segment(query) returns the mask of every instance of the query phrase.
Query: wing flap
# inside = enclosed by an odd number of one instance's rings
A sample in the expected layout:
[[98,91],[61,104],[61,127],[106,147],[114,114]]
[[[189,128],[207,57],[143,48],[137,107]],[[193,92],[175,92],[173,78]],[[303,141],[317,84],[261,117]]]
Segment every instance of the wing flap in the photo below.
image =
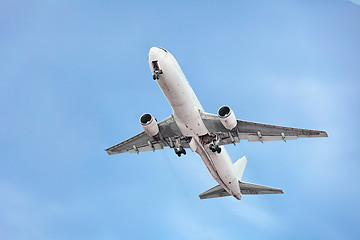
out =
[[164,148],[161,144],[157,143],[156,144],[152,144],[152,146],[146,145],[147,146],[133,147],[133,148],[128,150],[129,153],[136,153],[148,151],[152,151],[159,150]]
[[248,140],[249,142],[264,141],[281,141],[294,140],[298,139],[298,136],[284,136],[284,137],[280,135],[278,136],[264,136],[260,137],[257,135],[250,135],[248,136]]

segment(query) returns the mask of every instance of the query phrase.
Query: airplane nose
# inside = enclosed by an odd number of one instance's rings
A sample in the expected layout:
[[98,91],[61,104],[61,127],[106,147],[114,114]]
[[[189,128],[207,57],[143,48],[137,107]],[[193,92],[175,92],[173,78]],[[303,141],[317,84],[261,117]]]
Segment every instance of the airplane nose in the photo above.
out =
[[149,60],[157,58],[156,57],[158,52],[158,48],[156,47],[151,47],[149,53]]
[[151,47],[150,51],[149,52],[149,59],[152,59],[160,57],[158,56],[165,54],[163,53],[168,53],[166,52],[168,51],[163,48],[157,47]]
[[156,47],[151,47],[149,53],[149,55],[151,55],[158,51],[158,48]]

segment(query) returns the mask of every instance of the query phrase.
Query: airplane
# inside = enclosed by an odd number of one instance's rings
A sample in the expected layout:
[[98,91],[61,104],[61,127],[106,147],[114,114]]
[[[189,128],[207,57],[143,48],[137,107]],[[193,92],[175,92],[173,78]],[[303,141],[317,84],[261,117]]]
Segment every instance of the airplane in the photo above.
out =
[[241,120],[237,120],[233,111],[229,106],[223,106],[219,108],[217,114],[213,114],[205,112],[174,56],[164,48],[158,47],[152,47],[149,52],[149,63],[153,78],[157,83],[174,111],[171,115],[159,123],[150,113],[143,114],[140,118],[140,123],[144,131],[133,137],[111,147],[106,150],[109,155],[117,154],[126,152],[133,153],[158,150],[167,147],[173,148],[175,152],[179,157],[186,154],[186,148],[190,148],[191,152],[195,152],[200,156],[213,178],[217,181],[218,185],[206,191],[198,196],[203,199],[232,196],[241,201],[242,195],[255,194],[284,194],[281,189],[245,182],[241,180],[247,161],[245,155],[233,163],[223,145],[239,143],[242,139],[250,142],[279,141],[297,140],[297,138],[324,137],[329,135],[324,131],[311,130],[265,124]]

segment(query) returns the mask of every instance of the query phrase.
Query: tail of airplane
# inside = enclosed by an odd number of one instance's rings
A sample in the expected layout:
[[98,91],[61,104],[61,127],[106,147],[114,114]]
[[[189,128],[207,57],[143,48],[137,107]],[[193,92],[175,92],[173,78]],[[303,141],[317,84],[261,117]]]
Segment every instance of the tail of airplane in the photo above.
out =
[[[241,194],[247,195],[268,194],[283,194],[283,191],[281,189],[260,185],[251,183],[243,182],[241,180],[247,161],[246,157],[242,156],[241,158],[236,161],[233,165],[233,170],[239,182],[239,186],[240,188]],[[219,185],[216,186],[210,189],[199,195],[200,199],[204,199],[221,197],[230,196],[230,194],[224,189]]]
[[242,176],[246,166],[247,160],[245,156],[243,156],[237,160],[233,165],[233,168],[235,175],[240,182],[242,177]]

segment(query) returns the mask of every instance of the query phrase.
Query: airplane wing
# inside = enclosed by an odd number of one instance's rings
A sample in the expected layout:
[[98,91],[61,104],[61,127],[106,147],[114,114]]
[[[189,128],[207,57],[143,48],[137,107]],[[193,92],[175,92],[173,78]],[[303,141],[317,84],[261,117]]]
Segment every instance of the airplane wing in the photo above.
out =
[[180,143],[182,147],[189,147],[189,143],[190,139],[182,135],[172,115],[159,123],[159,133],[156,137],[151,137],[144,132],[144,131],[133,137],[126,140],[107,149],[106,150],[109,155],[127,152],[132,153],[137,153],[147,151],[154,151],[159,149],[163,149],[165,146],[174,147],[176,142]]
[[238,142],[241,140],[248,140],[249,142],[262,141],[274,141],[279,140],[284,141],[291,140],[295,140],[298,138],[321,137],[328,137],[327,133],[324,131],[312,130],[296,128],[279,126],[260,123],[245,121],[241,120],[237,120],[237,126],[233,130],[229,130],[224,127],[221,122],[219,117],[217,115],[208,113],[202,112],[202,118],[204,122],[210,133],[215,135],[220,138],[219,145],[224,145]]

